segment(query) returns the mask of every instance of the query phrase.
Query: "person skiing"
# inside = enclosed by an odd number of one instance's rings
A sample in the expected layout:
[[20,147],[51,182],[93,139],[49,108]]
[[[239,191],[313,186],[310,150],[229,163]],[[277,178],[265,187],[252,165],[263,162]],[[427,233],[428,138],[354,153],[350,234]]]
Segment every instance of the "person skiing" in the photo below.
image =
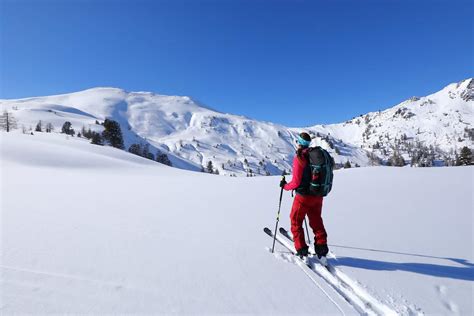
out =
[[303,257],[308,256],[308,246],[305,240],[304,231],[302,225],[306,216],[308,216],[309,224],[312,229],[315,236],[315,252],[320,259],[326,256],[329,250],[327,244],[327,235],[321,215],[323,201],[323,197],[308,194],[308,189],[311,179],[311,168],[309,164],[308,152],[311,141],[309,133],[301,132],[296,141],[298,145],[292,168],[292,180],[288,184],[284,178],[280,181],[280,187],[287,191],[295,190],[296,194],[293,203],[290,215],[291,225],[291,231],[293,235],[295,248],[298,256]]

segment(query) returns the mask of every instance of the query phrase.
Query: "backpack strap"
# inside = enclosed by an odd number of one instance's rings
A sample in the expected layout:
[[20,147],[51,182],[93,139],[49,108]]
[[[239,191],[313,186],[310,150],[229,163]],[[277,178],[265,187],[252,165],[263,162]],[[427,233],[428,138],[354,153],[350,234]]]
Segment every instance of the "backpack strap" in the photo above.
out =
[[324,156],[326,161],[324,165],[325,165],[326,171],[325,175],[324,184],[323,184],[325,188],[328,186],[329,186],[329,176],[331,171],[330,168],[330,162],[329,164],[330,158],[328,154],[325,150],[322,150]]

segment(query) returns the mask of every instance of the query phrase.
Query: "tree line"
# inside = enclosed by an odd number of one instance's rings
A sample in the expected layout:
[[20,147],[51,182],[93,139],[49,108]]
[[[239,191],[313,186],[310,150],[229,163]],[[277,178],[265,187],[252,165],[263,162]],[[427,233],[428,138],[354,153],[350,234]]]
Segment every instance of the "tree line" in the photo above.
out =
[[[61,128],[61,133],[74,137],[85,138],[89,140],[91,144],[100,145],[109,145],[118,149],[125,150],[124,140],[120,125],[117,121],[110,119],[105,119],[104,123],[99,123],[96,119],[96,125],[103,125],[103,132],[98,132],[90,129],[86,129],[84,125],[80,132],[76,133],[70,121],[64,122]],[[133,144],[128,148],[128,152],[132,153],[139,156],[156,161],[165,165],[172,166],[172,164],[167,154],[163,153],[158,150],[154,155],[150,150],[150,146],[147,142],[146,144]],[[10,112],[4,111],[0,116],[0,129],[10,132],[17,127],[17,121]],[[45,123],[40,120],[36,125],[34,131],[50,133],[55,129],[52,123]],[[26,130],[23,126],[23,132],[26,133]]]

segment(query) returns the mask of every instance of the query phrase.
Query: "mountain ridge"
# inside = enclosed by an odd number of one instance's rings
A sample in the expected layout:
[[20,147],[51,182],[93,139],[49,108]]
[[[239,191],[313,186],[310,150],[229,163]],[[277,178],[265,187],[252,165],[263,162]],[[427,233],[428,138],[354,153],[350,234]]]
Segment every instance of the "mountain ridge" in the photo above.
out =
[[[460,82],[450,84],[436,92],[424,97],[413,97],[385,110],[368,113],[340,123],[316,125],[304,128],[287,127],[276,123],[255,120],[244,116],[217,111],[187,96],[172,96],[143,91],[128,91],[113,87],[97,87],[71,93],[49,96],[7,100],[0,100],[1,110],[11,110],[22,126],[35,126],[37,121],[51,122],[57,131],[65,120],[69,120],[77,131],[84,127],[100,132],[102,128],[96,122],[108,118],[118,121],[124,134],[126,149],[134,143],[150,144],[152,150],[168,153],[174,166],[185,169],[200,170],[208,166],[210,160],[219,174],[232,175],[271,175],[290,170],[296,136],[302,130],[308,131],[313,137],[313,143],[329,150],[339,165],[346,163],[359,166],[365,166],[389,163],[394,156],[402,156],[407,164],[417,155],[425,155],[424,160],[448,162],[454,158],[458,148],[464,146],[473,147],[474,116],[473,112],[474,86],[473,77]],[[416,164],[422,157],[417,157]]]

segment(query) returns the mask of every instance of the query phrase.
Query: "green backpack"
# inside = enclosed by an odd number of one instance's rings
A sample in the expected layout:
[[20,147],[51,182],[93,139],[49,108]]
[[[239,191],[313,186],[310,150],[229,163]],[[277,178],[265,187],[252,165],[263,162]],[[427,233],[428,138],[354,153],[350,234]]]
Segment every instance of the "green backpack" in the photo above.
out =
[[320,196],[327,196],[332,189],[333,177],[333,171],[335,163],[334,160],[328,152],[324,149],[318,146],[317,147],[308,148],[309,169],[310,167],[311,176],[308,189],[307,194],[311,195]]

